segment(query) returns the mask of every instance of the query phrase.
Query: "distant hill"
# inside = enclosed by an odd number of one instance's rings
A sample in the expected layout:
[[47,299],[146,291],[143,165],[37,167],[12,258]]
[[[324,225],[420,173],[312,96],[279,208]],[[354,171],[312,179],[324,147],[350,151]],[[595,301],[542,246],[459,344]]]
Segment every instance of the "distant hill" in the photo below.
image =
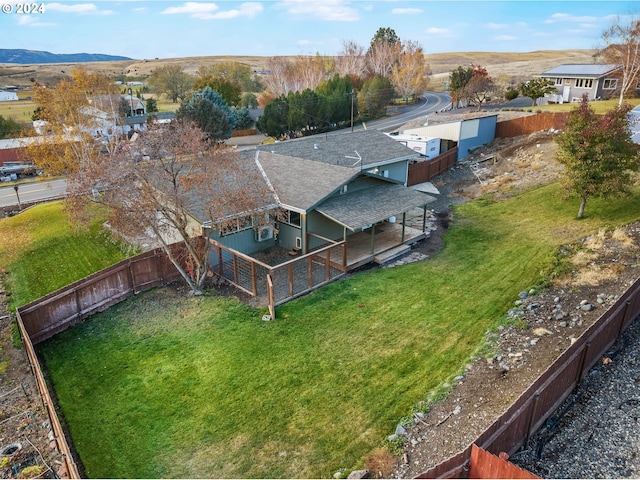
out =
[[112,61],[133,60],[127,57],[98,54],[79,53],[71,54],[55,54],[44,51],[37,51],[21,49],[0,49],[0,63],[25,64],[73,63],[96,62]]

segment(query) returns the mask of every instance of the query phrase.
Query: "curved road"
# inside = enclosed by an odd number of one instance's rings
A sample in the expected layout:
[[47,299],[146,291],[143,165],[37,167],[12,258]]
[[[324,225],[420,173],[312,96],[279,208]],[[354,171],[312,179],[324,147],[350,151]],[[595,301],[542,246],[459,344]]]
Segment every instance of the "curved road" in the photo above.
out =
[[[448,94],[440,92],[425,92],[420,98],[420,103],[417,105],[413,105],[406,107],[400,107],[401,113],[392,117],[365,123],[368,129],[375,129],[383,131],[392,131],[410,121],[421,118],[426,119],[427,115],[441,111],[450,105],[451,98]],[[355,131],[364,129],[360,124],[353,129]]]

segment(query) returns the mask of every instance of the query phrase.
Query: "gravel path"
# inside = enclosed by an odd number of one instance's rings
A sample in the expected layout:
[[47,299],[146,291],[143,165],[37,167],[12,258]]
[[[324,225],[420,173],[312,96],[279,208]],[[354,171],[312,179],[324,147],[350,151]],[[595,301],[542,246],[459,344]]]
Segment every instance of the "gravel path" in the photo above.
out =
[[510,461],[543,478],[640,478],[640,472],[640,320],[637,319],[628,329],[617,344],[613,345],[603,358],[587,375],[574,394],[570,395],[530,441],[528,447],[513,455]]

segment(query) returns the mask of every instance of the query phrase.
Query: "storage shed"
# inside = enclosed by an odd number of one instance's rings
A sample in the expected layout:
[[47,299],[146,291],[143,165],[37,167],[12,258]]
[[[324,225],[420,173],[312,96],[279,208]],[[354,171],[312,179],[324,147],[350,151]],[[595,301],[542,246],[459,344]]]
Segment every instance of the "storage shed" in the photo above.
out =
[[408,135],[415,135],[428,138],[437,138],[448,141],[454,144],[448,147],[458,145],[458,161],[469,155],[474,148],[484,145],[494,140],[498,114],[490,114],[488,115],[480,115],[476,117],[412,128],[404,129],[401,134]]

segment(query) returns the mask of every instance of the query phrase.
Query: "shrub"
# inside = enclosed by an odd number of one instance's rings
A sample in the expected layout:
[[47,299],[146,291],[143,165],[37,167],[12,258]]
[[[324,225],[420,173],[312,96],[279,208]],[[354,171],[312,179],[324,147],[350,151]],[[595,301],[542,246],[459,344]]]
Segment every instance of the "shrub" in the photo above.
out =
[[519,93],[517,89],[513,87],[510,87],[506,90],[505,95],[505,99],[508,101],[512,100],[518,97]]

